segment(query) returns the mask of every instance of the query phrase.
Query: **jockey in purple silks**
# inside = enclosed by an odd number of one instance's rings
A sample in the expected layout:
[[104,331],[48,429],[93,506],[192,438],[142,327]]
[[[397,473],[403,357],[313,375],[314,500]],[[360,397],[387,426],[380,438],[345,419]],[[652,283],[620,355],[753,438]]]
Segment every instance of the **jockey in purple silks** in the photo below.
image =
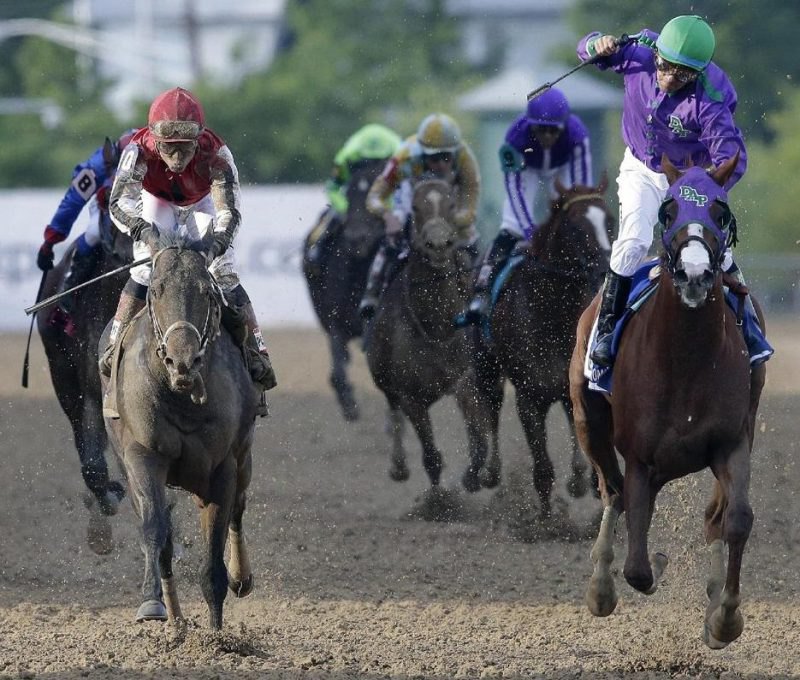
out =
[[[577,54],[584,61],[593,59],[600,70],[611,69],[623,75],[625,83],[622,122],[622,136],[626,146],[618,177],[619,215],[619,234],[612,247],[610,269],[605,281],[598,319],[598,341],[590,356],[597,365],[608,366],[612,361],[611,347],[614,326],[625,306],[632,275],[645,259],[653,238],[653,227],[658,223],[658,211],[668,187],[668,180],[661,170],[662,153],[680,170],[690,166],[715,167],[739,153],[739,163],[724,189],[729,190],[744,174],[747,162],[744,140],[734,121],[737,93],[725,72],[711,61],[716,45],[711,27],[699,16],[684,15],[673,18],[665,25],[660,34],[644,29],[622,46],[615,36],[595,32],[588,34],[578,43]],[[723,267],[744,283],[728,249]]]
[[501,167],[504,174],[506,193],[500,230],[489,249],[476,279],[475,294],[467,309],[466,320],[471,323],[480,323],[489,312],[491,283],[503,267],[519,240],[529,241],[538,228],[534,216],[539,196],[543,191],[549,201],[558,197],[554,182],[558,179],[566,187],[577,185],[591,185],[592,179],[590,140],[585,126],[578,116],[571,113],[568,102],[560,90],[551,88],[529,102],[526,111],[515,120],[506,132],[505,141],[499,151]]

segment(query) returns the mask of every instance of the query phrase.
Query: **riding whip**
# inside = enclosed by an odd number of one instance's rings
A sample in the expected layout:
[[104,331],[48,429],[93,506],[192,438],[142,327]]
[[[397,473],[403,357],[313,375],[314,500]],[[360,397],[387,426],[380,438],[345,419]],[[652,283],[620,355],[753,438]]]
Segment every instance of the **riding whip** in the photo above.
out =
[[[551,82],[547,82],[527,94],[527,102],[537,97],[557,83],[577,71],[588,65],[596,63],[597,59],[603,58],[598,56],[582,62]],[[635,40],[626,34],[622,34],[616,42],[617,47],[623,47],[631,42]]]
[[[33,327],[35,320],[35,314],[33,314],[30,325],[23,365],[23,368],[21,382],[23,388],[28,388],[29,361],[30,347]],[[43,271],[36,298],[37,304],[42,294],[48,271]]]
[[24,310],[26,314],[31,314],[41,309],[78,290],[93,284],[103,279],[119,274],[136,266],[146,264],[151,261],[152,257],[147,257],[135,261],[112,270],[57,294],[49,297]]

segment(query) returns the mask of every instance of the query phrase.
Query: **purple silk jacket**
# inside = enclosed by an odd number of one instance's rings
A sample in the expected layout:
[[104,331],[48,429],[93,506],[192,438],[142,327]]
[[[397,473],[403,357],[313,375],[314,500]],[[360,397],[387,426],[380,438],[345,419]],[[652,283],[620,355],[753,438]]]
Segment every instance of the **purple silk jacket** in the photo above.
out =
[[[653,171],[661,172],[661,157],[664,152],[677,168],[684,169],[692,164],[704,167],[717,166],[740,152],[737,168],[724,188],[728,191],[745,173],[747,162],[746,149],[741,131],[736,127],[734,116],[737,100],[736,91],[724,71],[711,62],[697,80],[669,96],[658,89],[654,54],[657,33],[644,28],[630,43],[611,56],[599,59],[595,64],[602,70],[610,68],[624,76],[624,91],[622,125],[622,137],[634,156]],[[582,62],[592,58],[591,43],[603,34],[593,31],[578,42],[577,53]]]

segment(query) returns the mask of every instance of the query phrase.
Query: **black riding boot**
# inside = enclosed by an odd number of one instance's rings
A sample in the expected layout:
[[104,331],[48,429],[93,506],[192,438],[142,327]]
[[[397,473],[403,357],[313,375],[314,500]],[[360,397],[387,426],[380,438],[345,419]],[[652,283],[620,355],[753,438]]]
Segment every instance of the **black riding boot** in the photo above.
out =
[[[82,254],[77,247],[73,253],[69,269],[62,283],[61,291],[66,291],[87,281],[92,273],[98,262],[100,257],[100,247],[90,249],[88,252]],[[59,304],[63,310],[69,314],[72,314],[74,310],[74,295],[68,295],[60,300]]]
[[309,248],[307,254],[307,260],[313,266],[320,269],[326,265],[330,252],[331,247],[341,231],[343,223],[339,216],[331,209],[322,217],[321,232],[315,241]]
[[519,240],[517,236],[503,228],[498,234],[493,242],[476,279],[473,297],[465,313],[465,321],[472,324],[481,324],[488,314],[491,300],[491,287],[498,273],[505,265],[509,257]]
[[632,277],[621,276],[610,270],[606,275],[598,317],[597,328],[597,342],[590,355],[591,361],[600,366],[610,366],[612,362],[612,348],[613,332],[617,322],[625,308],[631,285]]
[[358,311],[362,319],[370,320],[375,314],[379,298],[385,285],[386,275],[390,263],[396,259],[398,252],[397,246],[385,242],[381,245],[374,258],[369,271],[366,287],[359,306]]

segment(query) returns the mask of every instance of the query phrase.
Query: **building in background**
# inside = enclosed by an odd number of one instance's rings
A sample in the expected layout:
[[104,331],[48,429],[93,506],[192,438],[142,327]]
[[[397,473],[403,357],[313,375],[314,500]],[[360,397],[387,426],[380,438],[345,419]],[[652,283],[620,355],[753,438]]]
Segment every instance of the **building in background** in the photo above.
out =
[[[477,66],[499,56],[502,65],[497,75],[459,98],[458,109],[475,115],[478,121],[478,131],[473,146],[477,155],[483,179],[483,191],[480,214],[481,229],[486,237],[493,237],[499,225],[504,196],[502,175],[497,154],[509,124],[525,109],[527,94],[542,84],[553,81],[578,63],[575,48],[578,38],[567,24],[566,15],[574,0],[494,0],[490,3],[480,0],[449,0],[447,9],[464,23],[463,50],[466,59]],[[584,72],[576,72],[557,84],[567,97],[574,112],[578,114],[588,127],[591,136],[594,174],[597,179],[604,169],[617,165],[619,159],[608,159],[605,142],[607,113],[621,108],[622,91],[592,78]],[[559,60],[558,55],[571,55],[572,62]]]
[[202,77],[214,82],[234,83],[249,73],[267,67],[281,47],[286,35],[283,20],[287,0],[132,0],[72,0],[74,22],[100,43],[106,56],[97,62],[99,73],[114,83],[109,93],[109,103],[114,110],[126,115],[133,100],[147,100],[165,88],[180,84],[188,87]]

